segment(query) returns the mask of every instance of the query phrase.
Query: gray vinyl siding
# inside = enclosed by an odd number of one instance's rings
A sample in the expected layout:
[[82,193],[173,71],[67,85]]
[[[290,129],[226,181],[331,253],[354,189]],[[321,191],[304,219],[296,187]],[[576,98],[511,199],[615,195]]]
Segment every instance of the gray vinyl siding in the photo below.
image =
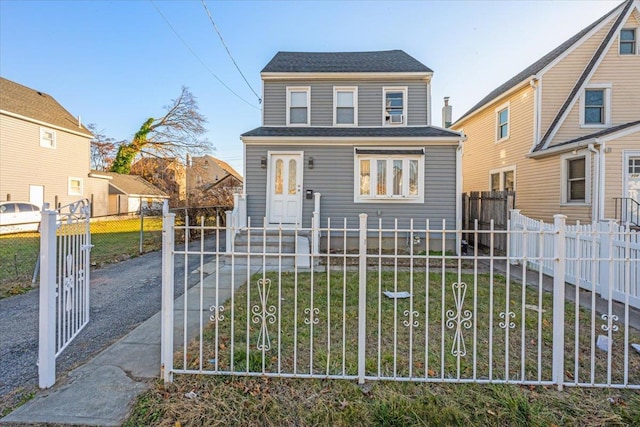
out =
[[[321,194],[321,227],[327,227],[327,218],[331,218],[332,227],[342,226],[345,217],[349,227],[358,227],[359,214],[364,213],[368,214],[370,227],[378,226],[378,218],[382,218],[384,227],[393,228],[395,217],[399,220],[398,227],[408,227],[411,217],[416,221],[415,226],[424,228],[426,219],[430,219],[432,228],[441,228],[443,218],[447,221],[447,229],[455,229],[456,193],[456,146],[425,146],[425,186],[424,203],[354,203],[354,145],[342,146],[323,146],[319,145],[305,146],[301,144],[286,146],[247,145],[245,170],[248,213],[252,225],[261,227],[266,211],[266,193],[267,169],[260,168],[260,159],[267,156],[268,151],[303,151],[305,160],[303,176],[303,192],[310,189]],[[303,199],[303,227],[310,227],[314,200]],[[307,158],[314,157],[314,168],[309,170]]]
[[358,126],[373,127],[382,125],[383,87],[408,87],[407,111],[408,115],[408,126],[426,126],[428,114],[427,107],[429,86],[423,81],[413,81],[393,82],[385,81],[351,81],[335,80],[327,81],[310,80],[306,81],[264,81],[264,126],[286,126],[286,86],[307,86],[311,87],[310,101],[311,105],[311,125],[320,127],[333,126],[333,86],[358,86]]
[[[51,149],[40,147],[40,125],[0,114],[0,200],[5,201],[8,195],[14,201],[29,201],[29,185],[44,185],[44,202],[53,206],[56,199],[60,205],[64,205],[85,197],[90,198],[91,185],[88,176],[90,168],[89,138],[79,136],[60,130],[56,130],[56,149]],[[68,177],[82,178],[83,182],[83,196],[68,194]]]

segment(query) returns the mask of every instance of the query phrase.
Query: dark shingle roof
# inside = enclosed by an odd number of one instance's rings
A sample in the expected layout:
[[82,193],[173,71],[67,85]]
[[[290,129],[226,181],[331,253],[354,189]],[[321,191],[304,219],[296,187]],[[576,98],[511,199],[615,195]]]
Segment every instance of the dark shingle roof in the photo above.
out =
[[436,127],[427,126],[423,127],[408,127],[375,127],[371,128],[359,127],[348,128],[334,127],[259,127],[241,135],[243,137],[365,137],[372,138],[413,137],[419,138],[456,137],[461,137],[460,133],[453,131]]
[[576,34],[532,64],[492,91],[459,118],[456,122],[460,121],[477,110],[484,105],[525,80],[529,77],[536,74],[552,62],[584,36],[606,19],[618,9],[619,5],[609,12]]
[[633,126],[640,125],[640,120],[630,122],[611,127],[591,134],[586,135],[576,138],[548,147],[549,148],[554,148],[560,146],[568,145],[574,143],[588,140],[601,137],[613,133],[620,131]]
[[140,176],[136,175],[129,175],[110,172],[95,172],[96,174],[108,176],[112,178],[110,184],[127,195],[148,196],[161,197],[168,198],[168,195],[161,190],[150,183]]
[[29,88],[4,78],[0,77],[0,109],[12,113],[85,135],[90,138],[94,135],[83,125],[79,128],[77,119],[72,115],[53,98],[49,95]]
[[354,52],[278,52],[261,72],[373,72],[432,72],[432,70],[402,50],[391,50],[389,51]]

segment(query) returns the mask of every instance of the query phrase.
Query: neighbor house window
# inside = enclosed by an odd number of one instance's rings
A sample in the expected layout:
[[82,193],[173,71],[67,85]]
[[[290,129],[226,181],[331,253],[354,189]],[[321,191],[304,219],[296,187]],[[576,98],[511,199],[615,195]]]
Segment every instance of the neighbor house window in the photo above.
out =
[[406,201],[423,202],[424,153],[423,149],[391,150],[365,149],[356,149],[355,201],[357,202],[378,201],[382,200],[389,201]]
[[45,128],[40,128],[40,146],[42,147],[54,149],[56,148],[56,132],[53,130]]
[[287,87],[287,125],[310,125],[310,110],[309,106],[310,102],[310,87]]
[[503,167],[505,168],[495,169],[490,171],[490,185],[491,191],[515,191],[515,166]]
[[581,99],[581,105],[580,114],[581,124],[588,127],[592,126],[596,127],[609,125],[611,123],[610,112],[610,101],[611,85],[593,85],[586,88]]
[[496,131],[496,140],[499,141],[509,138],[509,106],[505,107],[501,107],[497,110],[496,115],[497,128]]
[[619,52],[622,55],[631,55],[636,54],[636,29],[622,29],[620,33]]
[[401,125],[406,124],[407,111],[406,107],[407,101],[407,87],[399,87],[397,88],[383,88],[383,100],[384,104],[383,113],[384,114],[383,121],[383,125]]
[[68,184],[68,195],[83,195],[83,181],[81,178],[69,177]]
[[589,202],[590,196],[590,161],[588,156],[584,154],[580,155],[568,154],[561,157],[562,165],[562,203],[570,203],[585,204]]
[[357,88],[353,87],[334,87],[334,125],[357,125]]

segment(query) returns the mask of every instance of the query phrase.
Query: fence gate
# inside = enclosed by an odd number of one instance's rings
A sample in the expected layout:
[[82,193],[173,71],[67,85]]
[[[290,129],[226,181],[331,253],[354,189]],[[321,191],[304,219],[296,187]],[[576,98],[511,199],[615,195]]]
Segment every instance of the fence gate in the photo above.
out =
[[55,363],[58,356],[89,322],[89,299],[91,239],[90,232],[90,203],[85,199],[73,203],[51,211],[46,204],[42,213],[40,251],[40,290],[39,313],[39,349],[38,364],[40,389],[51,387],[55,382]]

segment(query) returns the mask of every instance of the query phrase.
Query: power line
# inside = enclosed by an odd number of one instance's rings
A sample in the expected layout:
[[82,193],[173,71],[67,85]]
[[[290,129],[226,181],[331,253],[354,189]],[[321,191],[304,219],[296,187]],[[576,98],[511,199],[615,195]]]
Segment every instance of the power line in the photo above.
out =
[[158,8],[153,0],[149,0],[155,9],[162,18],[171,29],[173,32],[190,52],[212,76],[230,92],[238,98],[250,106],[255,109],[260,110],[260,109],[245,99],[233,90],[213,72],[195,52],[186,42],[175,29],[167,19]]
[[204,8],[208,16],[210,21],[219,37],[221,42],[226,50],[231,60],[249,88],[254,94],[257,98],[260,104],[262,100],[258,94],[251,85],[239,67],[232,55],[224,40],[222,35],[214,21],[210,12],[206,4],[205,0],[201,0]]

